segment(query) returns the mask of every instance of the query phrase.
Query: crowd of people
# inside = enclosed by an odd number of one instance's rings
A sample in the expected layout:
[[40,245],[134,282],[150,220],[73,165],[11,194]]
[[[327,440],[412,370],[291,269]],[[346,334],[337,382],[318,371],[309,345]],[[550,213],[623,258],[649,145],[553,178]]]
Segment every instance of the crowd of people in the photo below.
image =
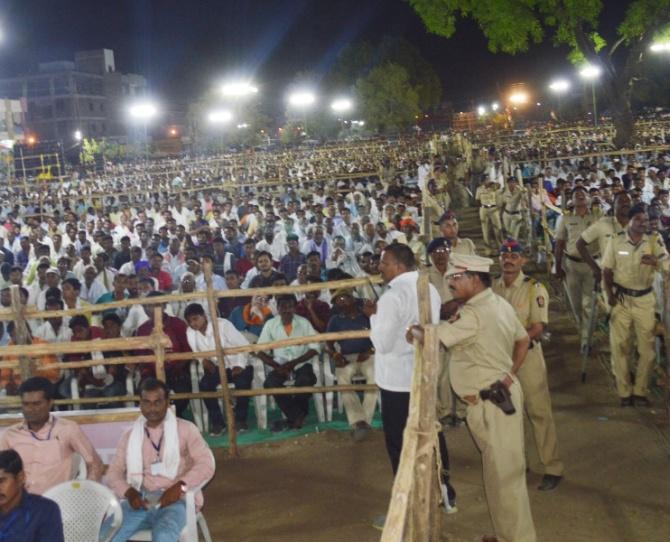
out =
[[[349,384],[356,375],[379,387],[386,444],[394,473],[398,467],[410,396],[414,338],[421,340],[415,287],[418,268],[429,270],[433,317],[442,341],[438,416],[458,425],[464,418],[483,454],[485,487],[497,540],[535,541],[527,493],[522,424],[527,411],[544,471],[539,490],[554,490],[563,476],[542,349],[550,297],[542,283],[522,271],[542,235],[553,251],[555,277],[566,284],[567,301],[580,331],[583,352],[590,348],[596,286],[602,282],[602,305],[608,306],[613,369],[622,406],[647,406],[655,353],[656,294],[668,265],[666,245],[670,222],[670,155],[658,150],[584,158],[556,159],[551,136],[533,140],[533,152],[521,152],[523,137],[493,142],[449,134],[425,139],[368,142],[328,148],[207,161],[155,162],[144,168],[115,166],[105,177],[76,177],[38,197],[15,186],[0,209],[0,304],[11,307],[10,287],[18,286],[23,303],[44,312],[78,308],[80,315],[28,318],[27,342],[37,344],[151,335],[155,326],[156,296],[172,292],[187,294],[207,290],[206,268],[211,267],[213,288],[236,293],[219,299],[215,315],[201,298],[163,304],[162,328],[172,344],[168,351],[193,354],[193,360],[167,364],[165,383],[158,381],[153,364],[105,364],[105,359],[151,353],[143,350],[37,356],[40,377],[22,381],[19,370],[1,369],[0,380],[4,395],[21,395],[25,422],[4,433],[0,446],[20,452],[27,490],[40,494],[67,475],[53,467],[51,476],[36,476],[34,457],[46,445],[72,447],[87,463],[89,477],[99,479],[100,459],[69,425],[49,413],[52,398],[98,397],[102,408],[116,403],[102,400],[139,390],[143,418],[119,445],[108,476],[111,488],[126,501],[127,523],[114,540],[125,540],[136,530],[155,524],[183,526],[183,510],[169,507],[212,476],[214,466],[197,429],[182,420],[188,401],[176,401],[176,416],[166,409],[169,393],[193,390],[190,363],[197,364],[199,390],[214,392],[221,383],[219,365],[237,389],[249,389],[255,381],[268,388],[314,386],[319,380],[322,363],[331,364],[339,384]],[[225,348],[325,333],[370,329],[370,338],[315,342],[209,359],[197,354],[214,350],[216,329]],[[354,441],[367,438],[378,398],[377,392],[341,394]],[[274,431],[300,429],[312,408],[308,394],[274,396],[283,417],[272,425]],[[356,288],[318,289],[302,294],[256,295],[248,289],[342,280],[348,278],[371,279]],[[479,207],[484,247],[459,236],[459,212],[471,204]],[[441,435],[444,505],[449,512],[456,510],[456,493],[450,482],[447,443]],[[227,429],[219,401],[207,399],[209,432],[217,436]],[[236,429],[248,430],[249,398],[237,397],[234,410]],[[95,367],[67,370],[48,365],[85,359],[100,360]],[[5,320],[0,346],[17,343],[17,324]],[[142,304],[98,310],[92,306],[136,297]],[[639,352],[635,380],[631,379],[633,347]],[[502,396],[514,407],[506,413],[495,399]],[[499,263],[502,276],[494,280],[491,267]],[[174,540],[175,529],[158,540]],[[582,150],[577,141],[566,151]],[[651,126],[654,138],[664,129]],[[39,421],[29,418],[41,408]],[[583,136],[600,140],[597,132]]]

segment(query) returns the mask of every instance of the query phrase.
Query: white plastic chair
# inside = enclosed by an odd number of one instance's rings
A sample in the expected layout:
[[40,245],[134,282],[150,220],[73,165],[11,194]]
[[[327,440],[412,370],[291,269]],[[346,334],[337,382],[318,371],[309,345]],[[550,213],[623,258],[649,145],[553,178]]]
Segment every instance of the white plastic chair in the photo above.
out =
[[102,525],[105,518],[111,518],[111,523],[105,537],[101,542],[109,542],[120,528],[123,520],[121,505],[111,490],[99,483],[88,480],[75,480],[60,484],[49,489],[43,496],[56,502],[60,508],[63,524],[65,542],[85,542],[98,541]]
[[[212,540],[205,517],[201,512],[196,511],[195,500],[195,493],[200,490],[210,481],[208,480],[199,487],[188,491],[185,498],[186,506],[186,524],[180,535],[179,542],[199,542],[198,527],[205,542],[212,542]],[[152,536],[151,530],[141,530],[132,535],[130,539],[139,542],[152,542]],[[210,457],[213,464],[215,462],[214,457],[210,450]]]
[[[325,353],[323,362],[324,380],[326,386],[336,385],[338,383],[333,368],[333,363],[329,356]],[[334,392],[325,392],[326,400],[326,421],[332,421],[333,408]],[[342,392],[337,392],[337,397],[338,411],[341,415],[344,411],[344,407],[342,397]],[[367,379],[363,376],[357,375],[352,377],[352,384],[362,384],[367,383]],[[379,394],[377,404],[381,411],[381,397]]]
[[[267,403],[268,399],[266,395],[254,396],[255,411],[258,428],[262,430],[267,429]],[[203,402],[194,400],[191,404],[194,412],[195,422],[201,432],[206,432],[209,426],[208,413]],[[265,375],[263,364],[259,359],[254,357],[250,359],[254,372],[252,383],[252,389],[262,389]],[[192,388],[195,393],[199,392],[199,381],[202,377],[204,373],[202,364],[199,360],[192,363],[191,368],[191,378]],[[193,402],[198,402],[198,409],[193,409]],[[234,384],[230,383],[228,388],[235,389]],[[223,411],[222,399],[219,400],[222,411]],[[220,384],[216,389],[220,391]]]

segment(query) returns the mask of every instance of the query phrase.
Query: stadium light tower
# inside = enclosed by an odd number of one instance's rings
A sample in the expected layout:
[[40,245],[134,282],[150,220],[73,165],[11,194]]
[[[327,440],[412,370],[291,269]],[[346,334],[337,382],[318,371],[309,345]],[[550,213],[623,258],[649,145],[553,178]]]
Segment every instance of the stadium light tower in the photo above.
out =
[[207,116],[207,120],[212,124],[218,125],[222,125],[227,123],[231,121],[234,115],[228,110],[224,109],[216,109],[209,112]]
[[306,109],[313,105],[316,101],[316,96],[313,92],[309,91],[297,91],[289,95],[288,100],[289,105],[293,107],[302,109]]
[[252,83],[248,81],[230,81],[222,85],[221,91],[224,96],[232,98],[244,98],[252,95],[258,93],[258,88]]
[[597,127],[598,125],[597,112],[597,100],[595,90],[595,84],[596,80],[600,77],[601,73],[601,69],[597,66],[586,64],[579,72],[580,77],[585,80],[590,82],[591,86],[592,93],[593,111],[593,116],[594,126]]
[[347,98],[339,98],[334,100],[331,104],[331,109],[336,113],[345,113],[353,109],[353,104],[351,100]]
[[145,150],[145,160],[148,161],[149,155],[148,132],[148,123],[157,116],[159,112],[157,104],[149,99],[132,103],[127,110],[132,121],[138,122],[143,125]]
[[[660,41],[653,43],[650,47],[650,51],[654,53],[670,53],[670,41]],[[0,32],[0,36],[2,36],[1,31]]]

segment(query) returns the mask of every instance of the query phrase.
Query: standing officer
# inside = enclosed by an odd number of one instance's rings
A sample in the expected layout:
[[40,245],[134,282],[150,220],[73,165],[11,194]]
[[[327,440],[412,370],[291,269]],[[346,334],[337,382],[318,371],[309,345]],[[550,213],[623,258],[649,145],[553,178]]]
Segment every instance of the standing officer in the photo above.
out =
[[450,247],[450,252],[453,253],[475,255],[475,244],[470,238],[461,238],[458,236],[459,230],[459,226],[457,218],[454,212],[449,210],[443,214],[435,224],[439,225],[441,235],[449,241]]
[[559,457],[556,431],[552,413],[545,361],[540,338],[548,321],[548,293],[544,285],[523,273],[522,269],[527,261],[523,254],[523,247],[515,240],[510,238],[506,240],[500,248],[500,261],[502,276],[494,280],[492,290],[511,304],[515,311],[519,320],[526,330],[531,341],[526,358],[518,373],[525,400],[524,405],[531,424],[538,454],[545,471],[539,490],[552,490],[561,482],[563,471],[563,464]]
[[[458,302],[454,300],[448,284],[448,280],[445,276],[448,267],[450,251],[450,244],[447,238],[439,237],[432,240],[427,248],[431,263],[428,269],[429,281],[436,289],[440,297],[441,306],[440,311],[440,320],[447,320],[458,310]],[[465,417],[464,403],[456,398],[451,389],[448,370],[449,352],[444,349],[440,349],[441,364],[439,370],[437,394],[437,415],[440,420],[447,418],[454,425],[458,425]]]
[[[499,199],[501,195],[498,185],[486,176],[475,192],[475,200],[480,203],[479,214],[481,223],[484,242],[487,248],[495,250],[502,242],[502,225],[500,216]],[[490,236],[490,228],[493,228],[493,240]]]
[[[458,313],[447,322],[441,323],[438,330],[440,341],[451,351],[450,378],[454,390],[467,404],[467,425],[482,455],[485,493],[495,533],[495,537],[483,537],[485,542],[536,542],[536,535],[531,513],[526,483],[522,408],[523,394],[517,375],[526,357],[530,341],[528,335],[510,305],[491,290],[490,259],[452,254],[447,274],[454,297],[463,304]],[[420,326],[412,326],[411,333],[422,341],[422,332]]]
[[[595,284],[593,274],[588,264],[580,257],[576,244],[583,232],[598,219],[590,212],[587,190],[582,186],[576,186],[572,191],[572,199],[574,206],[573,212],[562,216],[557,228],[555,253],[556,275],[559,280],[565,280],[569,301],[572,305],[580,332],[580,343],[582,350],[587,347],[589,332],[589,326],[592,298]],[[593,251],[598,248],[593,245],[588,248]]]
[[518,239],[521,226],[523,222],[523,211],[525,208],[525,199],[527,192],[520,187],[516,177],[512,176],[508,178],[507,185],[502,197],[503,201],[503,210],[502,219],[504,228],[508,235],[514,239]]
[[[652,288],[655,270],[668,271],[668,254],[660,236],[647,234],[648,220],[644,204],[632,206],[629,212],[630,221],[625,231],[612,238],[605,252],[602,263],[605,288],[612,309],[610,319],[610,342],[612,365],[621,406],[650,406],[647,396],[649,379],[655,362],[655,295]],[[637,343],[638,360],[634,386],[631,381],[631,367],[633,332]]]

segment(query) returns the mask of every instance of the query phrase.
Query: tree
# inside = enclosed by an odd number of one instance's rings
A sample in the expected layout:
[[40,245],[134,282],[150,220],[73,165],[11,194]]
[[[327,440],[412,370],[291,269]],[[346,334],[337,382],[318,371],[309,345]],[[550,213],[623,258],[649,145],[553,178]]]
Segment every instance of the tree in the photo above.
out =
[[358,80],[355,87],[359,105],[362,110],[367,126],[376,131],[385,132],[402,131],[415,121],[416,116],[420,113],[419,102],[419,92],[410,84],[408,72],[400,65],[393,63],[387,63],[373,69],[367,76]]
[[348,88],[357,80],[366,76],[375,68],[384,64],[391,63],[397,64],[406,70],[409,82],[417,91],[419,95],[419,105],[422,111],[432,110],[440,104],[442,95],[442,85],[439,77],[431,65],[414,46],[404,39],[391,36],[384,36],[375,46],[365,41],[357,42],[343,49],[329,74],[327,82],[329,88]]
[[619,148],[630,144],[634,136],[634,120],[631,108],[631,99],[636,81],[640,78],[643,60],[651,43],[670,29],[670,0],[633,0],[626,9],[625,16],[611,36],[602,36],[598,28],[603,5],[602,0],[408,0],[424,22],[429,31],[450,38],[455,32],[457,19],[467,17],[476,21],[487,39],[491,52],[503,52],[511,54],[527,51],[532,44],[541,43],[550,33],[555,44],[571,47],[570,60],[574,62],[588,62],[602,68],[602,88],[612,116],[616,132],[614,143]]

